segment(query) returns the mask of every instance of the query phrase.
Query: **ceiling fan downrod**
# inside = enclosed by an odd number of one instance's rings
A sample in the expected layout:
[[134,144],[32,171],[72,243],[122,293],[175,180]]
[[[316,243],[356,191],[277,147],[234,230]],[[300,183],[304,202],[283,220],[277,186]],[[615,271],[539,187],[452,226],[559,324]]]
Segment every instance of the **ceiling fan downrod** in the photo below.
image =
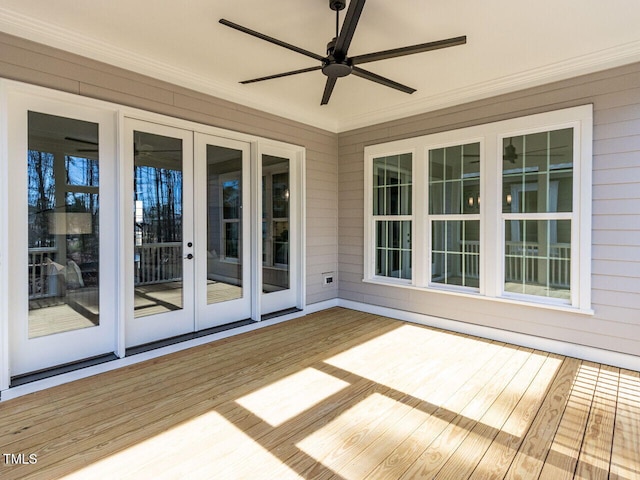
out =
[[345,0],[329,0],[330,8],[331,9],[335,11],[336,11],[336,33],[335,37],[337,38],[339,35],[339,12],[345,8],[346,4]]
[[328,77],[337,78],[345,77],[352,73],[352,65],[351,61],[339,52],[334,51],[339,35],[339,12],[345,8],[346,4],[346,0],[329,0],[330,8],[336,12],[336,32],[335,36],[327,45],[326,52],[327,56],[322,63],[321,72]]

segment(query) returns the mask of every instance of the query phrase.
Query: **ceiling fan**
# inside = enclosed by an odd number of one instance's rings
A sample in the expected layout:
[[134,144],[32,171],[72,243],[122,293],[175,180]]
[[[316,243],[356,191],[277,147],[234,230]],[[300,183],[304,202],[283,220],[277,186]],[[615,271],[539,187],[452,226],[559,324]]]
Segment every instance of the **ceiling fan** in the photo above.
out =
[[426,43],[349,57],[348,50],[366,0],[351,0],[349,4],[341,30],[339,32],[339,12],[345,8],[347,0],[329,0],[329,7],[336,12],[336,35],[327,45],[326,56],[319,55],[304,49],[279,40],[224,19],[218,20],[221,24],[301,54],[319,61],[320,65],[272,75],[241,81],[241,85],[319,70],[328,77],[320,105],[328,104],[337,79],[351,74],[409,94],[417,90],[358,67],[359,64],[450,47],[466,43],[466,36],[462,36]]
[[[563,149],[568,147],[566,145],[564,146],[555,146],[548,149],[539,149],[526,152],[526,157],[540,157],[544,158],[551,157],[560,157],[565,155],[558,153],[550,153],[549,150]],[[512,142],[512,136],[509,139],[509,144],[504,146],[503,160],[515,164],[520,157],[516,148]],[[480,158],[480,154],[464,154],[463,157]],[[475,160],[470,163],[479,163],[480,160]],[[539,152],[546,152],[544,153],[537,153]]]
[[[150,145],[142,144],[138,147],[138,143],[134,143],[134,157],[142,155],[157,153],[171,153],[182,152],[182,149],[157,149]],[[97,147],[98,146],[98,142],[86,140],[78,138],[67,136],[65,140],[71,141],[83,144],[94,145],[94,148],[80,148],[76,149],[77,152],[82,153],[95,153],[99,151]]]

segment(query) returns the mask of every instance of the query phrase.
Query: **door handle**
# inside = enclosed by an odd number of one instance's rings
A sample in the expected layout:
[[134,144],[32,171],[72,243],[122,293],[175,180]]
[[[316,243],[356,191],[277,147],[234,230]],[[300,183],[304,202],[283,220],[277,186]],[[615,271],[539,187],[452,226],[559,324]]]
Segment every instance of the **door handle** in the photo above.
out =
[[189,254],[184,257],[184,258],[188,259],[192,259],[194,258],[193,254],[189,253]]

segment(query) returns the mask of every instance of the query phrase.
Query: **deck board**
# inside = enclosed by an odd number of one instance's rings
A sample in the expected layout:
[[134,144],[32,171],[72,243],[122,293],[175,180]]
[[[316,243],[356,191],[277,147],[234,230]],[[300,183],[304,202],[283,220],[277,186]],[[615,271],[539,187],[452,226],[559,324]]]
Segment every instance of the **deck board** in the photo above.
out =
[[599,371],[591,409],[585,432],[584,440],[578,461],[575,478],[581,480],[604,480],[608,478],[612,444],[618,386],[619,368],[601,365]]
[[552,480],[573,479],[586,428],[587,421],[591,410],[599,368],[598,365],[588,362],[583,362],[573,381],[572,388],[563,415],[547,456],[539,480]]
[[502,392],[479,422],[475,424],[466,437],[434,478],[444,480],[455,478],[468,478],[473,472],[496,438],[507,426],[507,421],[523,397],[522,392],[526,391],[539,373],[547,358],[546,353],[535,351],[527,359],[526,363],[522,366],[509,384]]
[[618,480],[636,478],[640,478],[640,373],[621,369],[619,380],[615,425],[611,458],[610,480]]
[[640,373],[397,321],[371,314],[336,308],[0,403],[0,443],[3,453],[36,453],[37,465],[0,465],[0,478],[155,478],[301,478],[354,480],[364,478],[506,479],[511,478],[608,478],[625,479],[640,478]]

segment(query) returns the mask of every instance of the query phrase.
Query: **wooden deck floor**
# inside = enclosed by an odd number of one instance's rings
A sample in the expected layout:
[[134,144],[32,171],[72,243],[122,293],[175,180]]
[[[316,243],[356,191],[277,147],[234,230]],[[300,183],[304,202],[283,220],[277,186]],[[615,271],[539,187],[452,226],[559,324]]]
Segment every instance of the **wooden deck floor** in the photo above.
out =
[[[122,478],[308,479],[413,478],[464,479],[640,479],[640,373],[409,324],[367,314],[337,308],[1,403],[0,411],[0,479],[49,478],[117,479]],[[3,454],[23,454],[22,462]],[[29,454],[36,454],[37,463],[29,464]]]

